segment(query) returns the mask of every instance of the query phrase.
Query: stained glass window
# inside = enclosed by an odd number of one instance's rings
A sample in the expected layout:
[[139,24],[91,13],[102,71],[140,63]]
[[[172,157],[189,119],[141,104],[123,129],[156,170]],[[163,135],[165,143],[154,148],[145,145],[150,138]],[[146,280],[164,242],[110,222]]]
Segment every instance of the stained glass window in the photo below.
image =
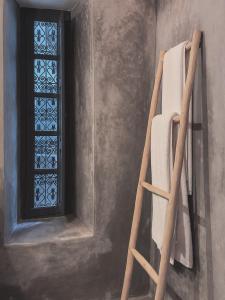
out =
[[58,86],[57,65],[57,61],[55,60],[35,59],[34,62],[34,89],[35,93],[48,93],[56,94],[58,91]]
[[34,53],[36,54],[53,55],[57,55],[57,23],[53,22],[35,21],[34,24]]
[[34,180],[34,208],[55,207],[57,204],[57,184],[58,186],[57,179],[57,175],[55,174],[36,174]]
[[57,108],[58,110],[57,103],[57,99],[55,98],[45,98],[35,97],[35,130],[38,131],[57,131],[57,115],[58,113]]
[[57,140],[57,136],[35,136],[35,169],[56,169],[57,167],[57,149],[58,145]]

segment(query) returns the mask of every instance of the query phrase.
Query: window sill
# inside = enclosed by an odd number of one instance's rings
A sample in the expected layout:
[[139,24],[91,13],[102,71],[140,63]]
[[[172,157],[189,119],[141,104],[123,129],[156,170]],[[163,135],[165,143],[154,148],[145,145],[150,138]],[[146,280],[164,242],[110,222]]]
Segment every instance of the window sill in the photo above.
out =
[[59,217],[38,221],[26,221],[22,223],[16,225],[13,232],[11,237],[5,244],[6,246],[27,245],[35,245],[45,243],[53,243],[62,242],[75,239],[88,238],[93,237],[93,231],[78,219],[74,219],[70,221],[65,217]]

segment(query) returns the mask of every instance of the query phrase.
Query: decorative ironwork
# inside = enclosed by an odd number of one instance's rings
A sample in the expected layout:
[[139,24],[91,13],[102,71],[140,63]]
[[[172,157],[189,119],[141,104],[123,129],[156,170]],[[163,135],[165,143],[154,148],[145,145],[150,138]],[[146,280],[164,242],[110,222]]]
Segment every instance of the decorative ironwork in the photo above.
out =
[[34,24],[34,54],[53,55],[57,55],[57,23],[51,22],[35,21]]
[[[53,57],[58,55],[58,24],[54,22],[48,22],[35,20],[33,30],[34,38],[34,55],[44,55],[42,60],[39,56],[34,59],[34,91],[35,95],[34,100],[34,112],[35,118],[34,123],[34,127],[36,134],[34,138],[34,166],[35,170],[34,179],[34,208],[45,208],[56,207],[58,204],[57,192],[58,188],[58,178],[56,173],[55,173],[58,168],[58,136],[55,135],[58,129],[58,98],[56,94],[58,93],[58,61]],[[46,55],[50,56],[54,59],[44,59]],[[47,94],[45,95],[38,95],[39,94]]]
[[55,98],[45,98],[35,97],[35,130],[38,131],[57,131],[57,99]]
[[34,178],[34,208],[54,207],[57,206],[57,175],[55,174],[43,174],[45,175],[40,174],[36,174]]
[[57,150],[58,146],[57,141],[57,136],[35,136],[35,169],[57,169]]
[[34,91],[37,93],[51,93],[56,94],[58,91],[58,85],[57,66],[57,62],[58,61],[54,60],[35,59],[34,62]]

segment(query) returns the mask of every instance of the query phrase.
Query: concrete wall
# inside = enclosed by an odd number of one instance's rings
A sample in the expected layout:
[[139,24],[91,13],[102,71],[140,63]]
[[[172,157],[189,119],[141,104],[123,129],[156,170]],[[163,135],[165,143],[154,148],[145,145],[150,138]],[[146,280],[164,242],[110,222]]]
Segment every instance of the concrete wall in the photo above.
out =
[[93,22],[92,18],[93,14],[93,6],[87,1],[82,2],[84,3],[76,5],[72,12],[73,33],[74,41],[75,73],[74,83],[75,89],[75,113],[76,117],[75,132],[75,140],[76,156],[75,160],[76,176],[76,214],[87,226],[93,230],[94,224],[94,206],[95,202],[94,191],[94,108],[94,64],[93,55],[94,51],[93,46]]
[[3,196],[4,198],[3,191],[3,185],[4,179],[3,175],[4,157],[4,105],[4,82],[3,59],[4,61],[3,54],[3,41],[4,37],[3,30],[3,9],[4,1],[2,0],[0,2],[0,63],[0,114],[0,133],[1,131],[0,138],[0,212],[1,210],[0,217],[0,226],[2,234],[0,235],[1,245],[3,241],[3,222],[4,224],[3,217]]
[[[12,299],[21,300],[59,300],[63,299],[88,300],[108,300],[118,297],[121,289],[130,227],[141,156],[143,147],[150,93],[154,74],[156,45],[156,60],[160,49],[166,49],[179,42],[190,37],[193,29],[197,27],[203,31],[204,35],[195,84],[194,103],[194,124],[193,137],[194,167],[193,178],[194,194],[190,202],[192,218],[195,260],[194,270],[188,270],[177,264],[170,269],[168,288],[166,299],[173,299],[215,300],[224,298],[224,287],[225,269],[224,265],[225,245],[223,236],[225,208],[223,179],[224,175],[223,161],[225,150],[223,131],[225,126],[224,109],[224,101],[225,89],[223,84],[225,59],[223,53],[225,38],[223,33],[225,4],[223,0],[218,0],[216,4],[209,0],[203,1],[158,0],[156,10],[154,1],[144,0],[121,1],[117,0],[90,0],[76,6],[73,13],[75,44],[75,62],[76,74],[74,81],[76,96],[76,171],[77,213],[80,218],[91,230],[90,236],[84,236],[82,229],[76,237],[64,235],[62,239],[47,241],[38,240],[30,243],[0,247],[0,298],[4,300]],[[14,105],[16,92],[15,88],[16,72],[10,72],[16,69],[16,38],[15,34],[17,7],[12,0],[5,1],[4,22],[7,29],[3,34],[3,0],[0,3],[0,185],[0,230],[1,242],[3,237],[3,212],[6,221],[10,216],[10,210],[16,198],[15,192],[16,172],[9,172],[16,163],[16,150],[9,146],[15,144],[16,120],[16,112],[9,107]],[[149,244],[149,234],[150,212],[149,201],[144,201],[143,220],[138,247],[147,258],[149,253],[154,264],[158,265],[159,255],[153,243]],[[148,280],[144,273],[135,264],[136,272],[131,293],[135,295],[147,294],[149,287]],[[3,187],[9,190],[13,181],[14,185],[13,193],[3,195]],[[9,204],[3,210],[4,201]],[[155,290],[151,284],[151,294]]]
[[3,42],[4,48],[4,122],[4,165],[4,188],[5,192],[4,207],[4,216],[7,221],[4,225],[5,237],[7,239],[17,220],[18,188],[18,176],[17,171],[18,159],[17,161],[18,153],[18,145],[17,141],[18,133],[18,103],[17,99],[18,94],[17,89],[17,58],[18,53],[17,40],[18,28],[17,24],[19,8],[15,1],[10,0],[5,2],[4,15],[4,38]]
[[[77,148],[77,161],[81,160],[80,165],[81,171],[77,173],[77,182],[82,186],[78,194],[83,202],[87,196],[87,204],[93,201],[94,217],[81,207],[79,209],[80,215],[85,216],[88,225],[94,228],[94,234],[88,237],[81,234],[77,237],[65,236],[56,240],[39,240],[5,246],[0,246],[0,298],[4,300],[59,300],[63,299],[72,300],[108,300],[119,297],[121,289],[136,188],[144,139],[151,86],[154,70],[155,48],[155,10],[154,1],[142,0],[120,1],[116,0],[95,0],[84,4],[74,13],[76,28],[76,65],[81,77],[75,78],[77,99],[76,110],[77,122],[80,121],[76,133],[82,132],[84,136],[77,139],[83,145]],[[147,258],[149,253],[149,202],[145,201],[143,221],[140,232],[140,249]],[[149,288],[148,277],[138,267],[131,291],[133,295],[146,294]],[[7,0],[4,13],[7,18],[5,24],[9,25],[10,17],[14,17],[12,25],[14,27],[16,7],[12,0]],[[3,103],[4,95],[1,94],[0,102],[1,114],[0,122],[1,138],[7,131],[6,122],[3,123]],[[6,69],[14,58],[14,50],[11,50],[4,62],[4,77],[8,78]],[[1,172],[6,173],[7,163],[3,164],[3,143],[1,143],[0,160]],[[1,175],[0,195],[1,205],[5,199],[2,191],[5,183]],[[3,65],[2,48],[3,42],[0,43],[1,69]],[[13,197],[8,197],[9,203],[13,203]],[[1,24],[1,40],[3,32],[3,24]],[[92,187],[87,185],[86,180],[92,183]],[[6,41],[13,41],[13,37],[8,40],[5,35]],[[3,47],[10,47],[8,42]],[[91,44],[87,39],[91,36]],[[8,33],[5,27],[4,34]],[[3,232],[1,227],[1,237]]]
[[[193,137],[194,165],[194,194],[191,204],[193,216],[195,267],[192,272],[177,265],[170,271],[168,293],[166,299],[193,299],[210,300],[224,299],[225,289],[225,266],[224,262],[225,252],[224,228],[225,224],[225,190],[224,179],[225,141],[224,136],[225,120],[224,116],[225,106],[225,86],[223,82],[225,75],[225,58],[224,54],[225,38],[224,34],[225,22],[224,14],[225,4],[223,0],[214,1],[208,0],[187,0],[183,1],[177,0],[158,0],[157,5],[156,54],[161,49],[166,49],[183,40],[190,38],[194,27],[203,31],[203,40],[201,52],[202,62],[196,78],[194,103],[194,133]],[[156,263],[158,255],[152,245],[152,253],[155,257]]]

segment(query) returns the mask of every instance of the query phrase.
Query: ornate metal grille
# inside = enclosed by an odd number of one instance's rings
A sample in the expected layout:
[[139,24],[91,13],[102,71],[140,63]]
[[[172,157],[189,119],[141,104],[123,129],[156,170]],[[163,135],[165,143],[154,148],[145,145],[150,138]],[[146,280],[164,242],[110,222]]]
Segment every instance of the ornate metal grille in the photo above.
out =
[[48,93],[56,94],[58,89],[58,82],[57,65],[57,61],[55,60],[35,59],[34,62],[34,89],[35,93]]
[[34,134],[33,138],[34,148],[34,196],[33,207],[34,209],[57,207],[58,203],[58,192],[59,142],[59,97],[58,92],[59,88],[58,71],[58,62],[57,58],[58,52],[58,43],[59,37],[58,24],[55,22],[47,22],[36,20],[33,22],[34,50],[33,70],[34,84],[33,90],[34,90],[33,108],[34,112]]
[[57,99],[55,98],[45,98],[35,97],[35,131],[57,131],[58,127],[58,121],[57,123],[58,114],[58,110]]
[[57,140],[57,136],[35,136],[35,169],[57,169],[57,147],[58,145]]
[[71,88],[73,72],[70,65],[73,60],[71,45],[71,13],[56,10],[21,8],[20,15],[19,49],[21,58],[19,62],[19,86],[20,134],[20,158],[19,163],[20,177],[20,215],[22,219],[40,218],[61,215],[72,212],[74,204],[69,201],[65,201],[66,196],[69,200],[74,192],[71,182],[74,175],[74,159],[67,160],[66,156],[71,155],[70,151],[74,153],[73,140],[74,103],[66,100],[74,97]]
[[57,175],[53,174],[41,175],[39,174],[34,176],[34,198],[35,196],[34,208],[55,207],[57,204]]
[[58,24],[54,22],[34,21],[34,53],[36,54],[53,55],[57,55],[58,45],[57,47],[58,35],[58,29],[57,31]]

